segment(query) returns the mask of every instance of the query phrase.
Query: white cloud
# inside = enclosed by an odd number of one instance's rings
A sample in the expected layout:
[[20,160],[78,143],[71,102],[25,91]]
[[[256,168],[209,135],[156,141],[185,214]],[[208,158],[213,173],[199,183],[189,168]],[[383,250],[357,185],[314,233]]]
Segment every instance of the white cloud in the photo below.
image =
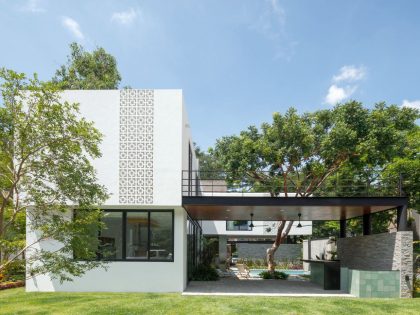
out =
[[420,110],[420,100],[415,100],[411,101],[407,100],[403,100],[402,107],[407,107],[416,109]]
[[69,30],[72,35],[81,40],[85,38],[84,34],[83,34],[79,25],[78,22],[73,19],[69,17],[64,16],[63,18],[62,16],[62,25]]
[[284,24],[285,22],[286,15],[284,10],[280,5],[278,1],[279,0],[270,0],[269,2],[271,10],[274,15],[277,19],[280,24]]
[[134,10],[133,8],[128,9],[130,10],[119,12],[114,12],[111,17],[111,21],[113,21],[124,25],[128,25],[132,23],[138,16],[139,14],[138,10]]
[[42,13],[46,11],[45,9],[40,6],[40,1],[38,0],[28,0],[21,8],[22,11],[25,11],[33,13]]
[[327,95],[325,98],[325,102],[331,105],[334,105],[348,98],[356,91],[357,87],[358,86],[354,86],[340,87],[334,84],[329,87]]
[[284,27],[286,19],[286,15],[284,9],[280,5],[277,0],[266,0],[263,6],[263,10],[256,19],[254,19],[251,25],[251,29],[255,30],[260,33],[267,38],[271,40],[276,40],[282,35],[284,31]]
[[358,67],[351,65],[346,65],[341,67],[339,73],[332,77],[332,83],[329,88],[326,96],[325,101],[327,104],[334,105],[347,99],[357,90],[358,86],[356,83],[360,81],[366,77],[366,68],[363,66]]
[[286,12],[278,0],[267,0],[263,1],[257,1],[257,7],[253,7],[247,11],[251,14],[248,17],[249,21],[248,28],[258,33],[271,43],[275,52],[274,59],[278,59],[280,58],[289,61],[293,55],[298,42],[291,39],[286,32]]
[[366,76],[366,70],[364,66],[357,67],[352,65],[346,65],[341,68],[339,74],[333,77],[333,81],[337,83],[340,82],[351,82],[358,81],[362,79]]

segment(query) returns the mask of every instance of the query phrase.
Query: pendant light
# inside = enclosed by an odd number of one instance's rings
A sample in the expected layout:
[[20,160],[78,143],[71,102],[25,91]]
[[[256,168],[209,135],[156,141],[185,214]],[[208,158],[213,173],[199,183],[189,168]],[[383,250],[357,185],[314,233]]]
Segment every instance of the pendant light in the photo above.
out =
[[298,214],[299,220],[297,227],[298,228],[302,228],[301,221],[301,213]]
[[252,213],[250,214],[251,218],[251,223],[249,225],[250,228],[253,228],[254,227],[253,220],[253,215],[255,214]]

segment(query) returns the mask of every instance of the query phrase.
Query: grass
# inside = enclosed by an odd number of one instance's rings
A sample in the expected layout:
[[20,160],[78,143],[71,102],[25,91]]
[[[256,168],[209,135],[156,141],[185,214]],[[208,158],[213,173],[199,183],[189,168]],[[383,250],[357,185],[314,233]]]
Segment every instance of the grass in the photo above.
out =
[[345,298],[295,298],[263,297],[220,297],[198,296],[182,296],[178,293],[164,294],[138,293],[25,293],[23,288],[0,291],[0,314],[198,314],[262,314],[335,314],[419,314],[420,304],[420,299],[367,299]]

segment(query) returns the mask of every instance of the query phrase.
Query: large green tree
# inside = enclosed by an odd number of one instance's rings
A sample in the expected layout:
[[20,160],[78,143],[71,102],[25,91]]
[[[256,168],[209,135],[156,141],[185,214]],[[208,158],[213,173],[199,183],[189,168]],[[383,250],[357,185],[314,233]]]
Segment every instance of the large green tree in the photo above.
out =
[[[92,268],[103,264],[96,261],[97,237],[95,231],[102,227],[100,221],[101,211],[95,208],[106,200],[107,194],[105,188],[97,182],[96,173],[89,160],[100,157],[99,144],[103,136],[92,123],[80,117],[78,105],[61,101],[57,84],[39,81],[36,75],[30,78],[10,70],[0,69],[1,102],[0,107],[0,167],[1,183],[0,226],[0,273],[4,273],[26,253],[26,264],[29,277],[39,274],[49,273],[61,281],[70,280],[72,276],[77,276]],[[37,232],[29,234],[27,241],[15,237],[26,214],[28,219],[27,225],[29,229]],[[47,250],[42,244],[52,239],[61,245],[54,251]],[[80,214],[72,220],[71,209],[78,208]],[[73,255],[76,251],[79,261],[74,260]]]
[[66,89],[117,89],[121,80],[121,77],[118,70],[116,59],[102,48],[100,47],[92,52],[88,52],[80,45],[74,42],[70,44],[70,54],[68,57],[67,64],[63,65],[57,70],[52,82],[60,84],[61,88]]
[[[222,164],[227,173],[228,185],[251,191],[267,191],[273,196],[299,196],[303,197],[318,194],[325,195],[332,190],[322,188],[332,184],[331,179],[334,174],[350,175],[351,181],[344,184],[341,179],[340,186],[335,186],[337,193],[352,188],[355,194],[365,191],[367,182],[372,184],[371,190],[377,189],[378,171],[397,156],[404,156],[404,150],[407,146],[408,139],[407,135],[416,128],[415,120],[419,118],[419,112],[413,109],[379,103],[372,109],[367,109],[359,102],[351,101],[327,110],[321,110],[311,113],[298,114],[292,107],[283,115],[279,113],[274,113],[272,123],[264,123],[259,129],[253,125],[238,135],[220,138],[216,143],[215,156]],[[270,270],[274,270],[273,255],[290,229],[285,228],[284,224],[279,224],[277,237],[272,247],[266,252]]]

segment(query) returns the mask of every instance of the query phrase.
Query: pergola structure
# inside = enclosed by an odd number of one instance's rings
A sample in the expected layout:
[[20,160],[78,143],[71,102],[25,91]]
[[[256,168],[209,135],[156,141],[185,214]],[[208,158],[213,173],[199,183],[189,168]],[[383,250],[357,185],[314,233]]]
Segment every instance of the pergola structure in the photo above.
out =
[[[412,232],[408,231],[407,220],[408,199],[403,193],[401,177],[390,183],[372,182],[362,182],[360,186],[346,186],[349,190],[334,190],[327,186],[309,196],[296,193],[287,193],[283,190],[273,192],[269,186],[262,187],[258,184],[254,186],[252,180],[241,178],[233,180],[217,179],[201,181],[198,174],[190,171],[184,171],[182,181],[182,204],[192,220],[219,220],[228,221],[243,220],[268,221],[340,221],[340,237],[337,241],[338,261],[329,261],[311,258],[303,260],[311,265],[311,278],[323,284],[325,289],[334,287],[359,297],[410,297],[412,284]],[[396,209],[397,233],[372,234],[372,218],[373,214]],[[347,219],[362,218],[363,235],[354,237],[346,237]],[[333,187],[341,187],[334,182]],[[388,283],[385,289],[383,283]]]
[[252,195],[244,196],[230,196],[225,196],[183,196],[182,204],[192,218],[196,220],[249,220],[251,212],[255,221],[284,221],[297,220],[300,213],[302,221],[333,220],[340,220],[340,236],[345,238],[346,232],[346,220],[357,217],[363,217],[363,235],[371,235],[371,218],[373,213],[395,209],[397,209],[397,227],[398,231],[403,231],[407,230],[407,210],[408,198],[404,197],[288,197],[253,197]]

